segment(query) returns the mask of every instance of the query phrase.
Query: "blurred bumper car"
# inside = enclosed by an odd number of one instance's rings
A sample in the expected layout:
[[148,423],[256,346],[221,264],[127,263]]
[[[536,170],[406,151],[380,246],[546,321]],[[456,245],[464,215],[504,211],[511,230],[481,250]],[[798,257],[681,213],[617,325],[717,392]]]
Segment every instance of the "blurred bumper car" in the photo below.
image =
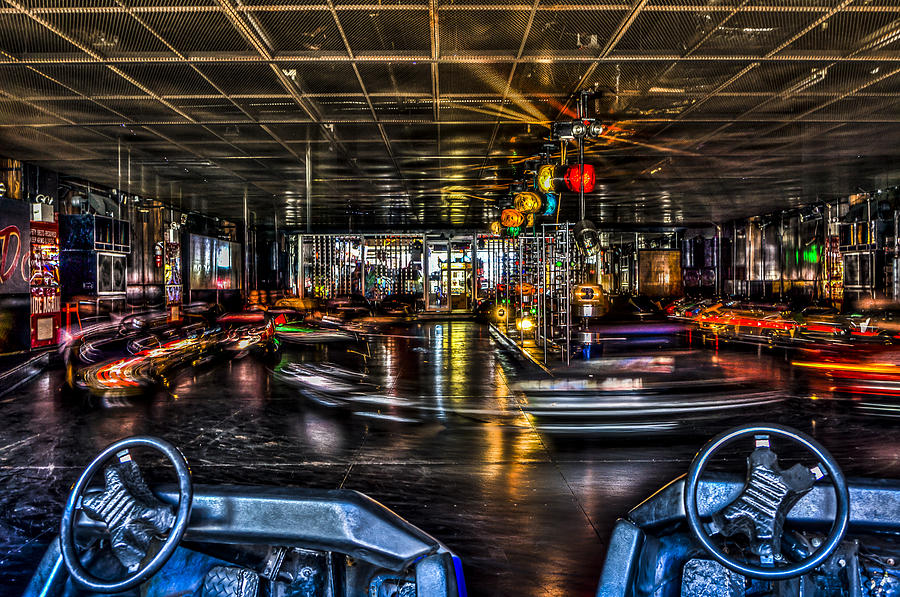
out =
[[525,381],[514,385],[513,389],[524,394],[526,402],[523,408],[532,418],[537,428],[550,434],[569,435],[597,435],[610,436],[652,432],[661,433],[692,432],[707,422],[748,416],[763,406],[783,402],[784,396],[763,388],[754,380],[729,378],[705,353],[679,353],[662,356],[629,356],[594,359],[572,369],[569,377]]

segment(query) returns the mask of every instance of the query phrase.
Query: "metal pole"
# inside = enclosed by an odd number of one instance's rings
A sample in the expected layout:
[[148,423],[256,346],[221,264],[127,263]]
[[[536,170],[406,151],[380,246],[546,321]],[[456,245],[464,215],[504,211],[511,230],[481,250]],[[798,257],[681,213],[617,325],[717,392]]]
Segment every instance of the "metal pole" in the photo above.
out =
[[586,219],[585,191],[584,186],[584,145],[583,140],[579,142],[579,221]]
[[122,168],[121,143],[121,137],[117,141],[117,187],[116,191],[117,217],[121,220],[121,198]]
[[305,184],[306,206],[306,229],[307,233],[311,233],[311,185],[312,181],[311,160],[311,144],[307,142],[305,161]]
[[297,248],[297,293],[300,298],[306,298],[305,283],[305,266],[304,243],[304,237],[301,233],[296,236]]
[[780,279],[781,281],[779,295],[779,300],[783,300],[784,290],[784,269],[785,265],[784,254],[784,213],[782,212],[780,216],[779,255],[779,261]]
[[571,244],[572,240],[570,230],[567,223],[565,226],[566,246],[565,253],[566,260],[565,265],[565,284],[563,287],[563,296],[565,308],[565,333],[566,347],[565,362],[567,366],[570,364],[571,352],[571,303],[570,299],[572,286],[571,281],[572,272],[571,271]]
[[469,303],[469,309],[470,311],[474,310],[477,298],[478,288],[478,282],[476,274],[477,254],[477,247],[478,237],[477,232],[473,232],[472,235],[471,258],[470,277],[471,275],[471,289],[472,293]]
[[273,209],[274,227],[274,286],[273,290],[279,287],[278,281],[279,275],[279,263],[280,259],[279,252],[278,226],[277,217],[277,209]]
[[732,270],[732,294],[737,295],[736,284],[737,279],[736,274],[736,242],[737,238],[736,231],[736,222],[733,222],[732,249],[732,260],[731,264]]
[[[522,235],[518,236],[518,269],[519,279],[518,290],[519,300],[517,318],[521,320],[524,308],[522,289],[524,275],[523,271],[524,267],[524,243]],[[524,345],[524,336],[519,329],[519,340],[522,345]]]
[[[586,216],[586,211],[584,191],[584,137],[578,141],[579,153],[579,221],[584,220]],[[585,116],[585,102],[586,94],[582,91],[579,96],[578,105],[578,116],[581,121]]]
[[548,358],[547,333],[548,333],[546,316],[547,304],[547,298],[549,287],[547,257],[547,236],[546,232],[547,226],[545,223],[542,227],[542,244],[541,248],[542,262],[542,282],[541,305],[541,323],[543,351],[543,362],[546,366]]
[[427,233],[422,233],[422,266],[423,288],[423,293],[426,312],[431,310],[430,291],[431,290],[430,286],[429,249],[427,235]]
[[244,231],[243,237],[244,245],[243,273],[244,283],[243,287],[245,296],[250,285],[249,266],[249,221],[248,198],[248,193],[247,188],[245,185],[243,196],[243,209]]

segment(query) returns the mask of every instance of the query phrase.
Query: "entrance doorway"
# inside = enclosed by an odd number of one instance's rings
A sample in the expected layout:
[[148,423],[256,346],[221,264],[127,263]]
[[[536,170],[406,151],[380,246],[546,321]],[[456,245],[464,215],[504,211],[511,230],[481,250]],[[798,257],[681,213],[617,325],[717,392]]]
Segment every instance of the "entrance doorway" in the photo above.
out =
[[473,267],[473,237],[468,235],[445,238],[430,238],[426,236],[425,248],[426,274],[426,310],[436,312],[460,312],[471,311],[473,307],[474,286]]

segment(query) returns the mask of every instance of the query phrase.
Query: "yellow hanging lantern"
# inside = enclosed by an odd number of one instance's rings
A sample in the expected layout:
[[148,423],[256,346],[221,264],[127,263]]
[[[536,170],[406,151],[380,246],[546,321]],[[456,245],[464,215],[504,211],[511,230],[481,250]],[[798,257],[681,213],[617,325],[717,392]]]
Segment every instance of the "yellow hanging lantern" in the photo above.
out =
[[554,180],[556,172],[556,166],[547,164],[540,167],[537,173],[537,185],[538,189],[545,193],[555,190],[555,184]]
[[500,222],[503,227],[508,228],[518,227],[525,223],[525,215],[514,209],[504,209],[501,214]]
[[491,222],[490,229],[491,233],[496,236],[500,236],[503,232],[503,228],[502,224],[498,221]]
[[526,226],[529,227],[534,227],[535,223],[535,218],[534,214],[528,214],[526,220]]
[[542,204],[542,199],[537,193],[530,191],[525,191],[515,195],[514,200],[515,208],[519,211],[525,214],[532,214],[540,211]]

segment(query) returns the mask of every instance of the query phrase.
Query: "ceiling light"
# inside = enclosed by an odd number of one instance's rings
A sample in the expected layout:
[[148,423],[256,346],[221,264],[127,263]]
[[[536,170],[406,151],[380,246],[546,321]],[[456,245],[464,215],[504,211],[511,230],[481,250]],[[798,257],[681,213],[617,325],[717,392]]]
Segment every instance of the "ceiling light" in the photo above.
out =
[[587,131],[587,128],[583,122],[577,120],[573,121],[569,121],[555,122],[551,124],[551,139],[555,141],[564,140],[572,140],[583,137]]
[[590,123],[587,129],[586,133],[588,138],[595,139],[600,138],[606,130],[603,124],[597,121],[595,121]]

